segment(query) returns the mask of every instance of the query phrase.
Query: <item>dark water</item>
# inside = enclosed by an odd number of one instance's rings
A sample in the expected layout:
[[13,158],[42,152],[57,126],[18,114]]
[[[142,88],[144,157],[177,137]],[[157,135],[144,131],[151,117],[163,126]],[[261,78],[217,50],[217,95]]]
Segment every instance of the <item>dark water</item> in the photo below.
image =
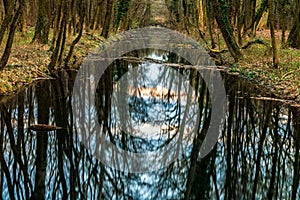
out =
[[[2,99],[0,119],[0,191],[3,199],[170,199],[300,199],[300,188],[299,184],[300,170],[299,150],[300,146],[300,113],[298,108],[285,105],[277,101],[257,97],[269,95],[259,90],[256,86],[250,85],[235,76],[223,76],[227,93],[226,112],[219,130],[220,135],[217,143],[208,155],[203,158],[199,155],[201,146],[211,119],[211,102],[208,90],[198,70],[178,68],[178,64],[188,64],[182,59],[168,52],[144,50],[126,54],[124,59],[117,60],[106,69],[98,84],[86,87],[89,82],[82,82],[80,95],[72,97],[75,72],[61,72],[61,79],[43,81],[12,97]],[[90,148],[83,144],[84,137],[96,142],[98,135],[104,135],[101,139],[110,142],[120,149],[135,153],[154,152],[171,144],[181,134],[183,147],[174,161],[169,163],[150,163],[146,160],[142,163],[127,163],[133,170],[146,164],[151,170],[138,173],[118,170],[100,161],[92,149],[98,148],[97,143],[90,142]],[[33,124],[49,124],[64,128],[47,132],[28,129]],[[85,88],[94,88],[96,92],[94,103],[86,102],[92,92]],[[90,128],[85,132],[93,134],[83,135],[81,128]],[[96,116],[95,121],[89,120],[89,116]],[[173,63],[168,65],[159,64],[160,62]],[[74,101],[80,106],[74,108]],[[112,156],[111,160],[121,161]],[[140,61],[134,57],[145,58]],[[83,122],[79,116],[85,116]]]

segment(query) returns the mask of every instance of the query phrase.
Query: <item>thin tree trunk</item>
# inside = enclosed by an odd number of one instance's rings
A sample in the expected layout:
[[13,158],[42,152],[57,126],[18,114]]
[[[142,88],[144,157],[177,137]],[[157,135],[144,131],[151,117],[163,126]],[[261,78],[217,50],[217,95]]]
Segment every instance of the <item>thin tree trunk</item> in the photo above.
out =
[[300,49],[300,0],[299,0],[297,1],[296,1],[295,5],[297,9],[293,24],[293,26],[290,32],[287,43],[288,43],[288,45],[294,48]]
[[19,2],[19,6],[17,11],[14,17],[13,18],[10,28],[10,30],[8,38],[4,52],[0,61],[0,71],[3,70],[7,63],[10,55],[11,49],[13,42],[15,34],[15,29],[16,31],[17,24],[19,21],[21,17],[23,11],[24,5],[24,0],[20,0]]
[[106,10],[105,19],[101,35],[102,36],[105,38],[108,38],[108,36],[110,28],[110,24],[112,13],[113,4],[113,0],[107,0]]
[[78,35],[72,43],[70,47],[69,53],[68,54],[65,60],[66,66],[70,60],[74,50],[75,45],[78,43],[83,33],[83,29],[85,16],[85,0],[82,1],[84,2],[81,2],[81,7],[82,5],[80,16],[81,14],[80,19],[80,28],[79,33]]
[[269,6],[269,12],[270,30],[272,42],[272,46],[273,60],[273,66],[274,68],[278,68],[279,62],[278,48],[277,47],[275,33],[275,27],[274,23],[275,19],[274,8],[274,0],[268,0]]
[[213,31],[214,27],[214,21],[212,5],[210,1],[208,0],[206,2],[206,6],[207,20],[209,21],[207,21],[209,33],[211,41],[211,48],[214,49],[218,46],[217,45],[216,41],[214,37]]
[[38,3],[38,14],[37,19],[34,36],[32,41],[37,41],[43,44],[47,44],[48,42],[49,33],[50,27],[50,1],[48,0],[39,0]]
[[198,22],[199,28],[201,31],[202,33],[204,30],[204,14],[203,9],[204,11],[203,7],[203,3],[202,0],[199,0],[199,4],[198,15]]
[[[49,71],[53,71],[58,64],[60,64],[65,43],[66,31],[66,25],[68,17],[68,15],[69,1],[67,0],[66,1],[62,1],[62,11],[63,13],[61,21],[60,19],[60,24],[58,25],[58,29],[59,33],[57,39],[55,39],[56,41],[53,53],[51,57],[51,60],[48,66]],[[58,14],[59,17],[62,14]]]
[[7,6],[4,7],[8,7],[6,9],[4,20],[2,22],[0,30],[0,45],[1,45],[6,29],[8,28],[12,18],[13,18],[14,11],[13,10],[15,6],[15,2],[13,1],[9,1]]
[[23,37],[27,36],[26,35],[26,30],[27,16],[28,0],[24,0],[24,7],[21,18],[20,27],[20,31]]

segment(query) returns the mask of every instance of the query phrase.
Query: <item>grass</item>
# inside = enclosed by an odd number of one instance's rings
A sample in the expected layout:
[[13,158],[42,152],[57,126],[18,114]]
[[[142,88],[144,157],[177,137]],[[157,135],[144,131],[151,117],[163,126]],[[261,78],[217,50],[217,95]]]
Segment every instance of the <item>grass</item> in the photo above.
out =
[[[244,57],[239,62],[234,64],[232,68],[228,69],[230,73],[239,73],[243,77],[252,81],[255,81],[257,84],[262,85],[267,88],[272,92],[279,98],[285,98],[283,99],[293,100],[299,103],[300,101],[300,50],[296,49],[288,48],[279,48],[280,62],[280,66],[276,69],[274,68],[272,62],[272,52],[270,48],[266,46],[258,44],[256,44],[242,51]],[[264,40],[270,44],[269,36],[264,38]],[[279,38],[277,38],[277,42],[280,42]]]

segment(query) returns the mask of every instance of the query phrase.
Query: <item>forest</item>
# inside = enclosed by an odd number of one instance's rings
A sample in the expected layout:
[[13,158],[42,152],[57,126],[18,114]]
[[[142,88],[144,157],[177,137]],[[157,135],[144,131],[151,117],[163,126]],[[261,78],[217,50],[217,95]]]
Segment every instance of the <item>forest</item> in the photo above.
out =
[[[0,199],[211,199],[300,199],[300,0],[0,0]],[[211,126],[216,137],[204,156],[202,150],[212,139],[210,131]],[[131,49],[151,41],[154,45],[150,47]],[[139,33],[141,27],[152,31]],[[164,47],[167,43],[174,51]]]
[[282,95],[289,99],[296,99],[299,95],[299,62],[300,34],[300,4],[299,0],[188,0],[69,0],[65,1],[59,0],[17,0],[13,1],[3,0],[0,4],[0,17],[1,25],[0,32],[1,58],[0,63],[1,77],[0,93],[7,93],[15,91],[24,85],[40,78],[52,78],[56,71],[62,69],[78,68],[84,56],[95,49],[107,38],[123,31],[150,26],[160,26],[179,31],[197,40],[210,54],[218,65],[230,66],[229,71],[251,79],[255,79],[263,85],[277,85],[270,88],[276,93]]

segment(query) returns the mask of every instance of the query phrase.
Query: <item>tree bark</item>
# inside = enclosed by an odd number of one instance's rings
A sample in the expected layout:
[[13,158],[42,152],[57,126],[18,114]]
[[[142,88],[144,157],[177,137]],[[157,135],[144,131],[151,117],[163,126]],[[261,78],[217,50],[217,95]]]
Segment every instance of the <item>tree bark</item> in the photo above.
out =
[[85,0],[82,1],[84,2],[81,2],[80,17],[80,28],[78,36],[75,38],[70,47],[70,49],[66,58],[65,61],[66,67],[68,64],[68,63],[70,60],[74,50],[75,45],[79,42],[81,38],[83,33],[83,29],[85,16],[85,11],[86,7],[85,9],[86,4]]
[[1,45],[6,29],[8,28],[12,18],[13,18],[14,12],[15,3],[14,1],[10,1],[6,3],[9,5],[4,6],[5,10],[5,16],[1,24],[0,33],[0,45]]
[[10,26],[10,30],[6,45],[5,49],[0,61],[0,71],[3,70],[7,63],[10,55],[11,49],[13,42],[15,34],[15,29],[16,31],[17,24],[19,21],[21,17],[25,4],[24,0],[20,0],[19,2],[19,6],[17,11],[12,21]]
[[[51,57],[51,60],[48,66],[49,71],[53,71],[58,64],[60,64],[63,50],[64,50],[65,41],[66,29],[66,25],[68,18],[69,0],[61,0],[61,4],[62,8],[58,14],[57,15],[57,21],[61,23],[58,24],[57,30],[58,34],[57,38],[52,39],[55,41],[55,45],[53,53]],[[62,11],[62,17],[60,20],[61,14]]]
[[300,0],[298,0],[295,5],[297,9],[292,28],[288,37],[288,39],[287,44],[292,47],[295,48],[300,49]]
[[50,4],[49,0],[39,0],[38,3],[38,13],[36,25],[35,29],[35,33],[32,41],[37,41],[43,44],[47,44],[48,42],[49,33],[50,27]]
[[274,0],[268,0],[269,8],[269,18],[270,28],[272,44],[273,62],[273,66],[274,68],[278,68],[279,62],[279,58],[277,46],[276,42],[275,31],[275,27],[274,23],[275,19],[274,12]]
[[101,35],[102,36],[105,38],[108,38],[109,31],[110,27],[110,23],[112,14],[113,2],[113,0],[107,0],[106,11],[104,24]]
[[228,19],[226,10],[225,6],[226,7],[223,2],[216,0],[211,0],[213,6],[213,10],[215,14],[215,18],[220,29],[223,37],[225,41],[231,55],[234,59],[236,61],[237,61],[243,56],[233,36],[233,31]]

